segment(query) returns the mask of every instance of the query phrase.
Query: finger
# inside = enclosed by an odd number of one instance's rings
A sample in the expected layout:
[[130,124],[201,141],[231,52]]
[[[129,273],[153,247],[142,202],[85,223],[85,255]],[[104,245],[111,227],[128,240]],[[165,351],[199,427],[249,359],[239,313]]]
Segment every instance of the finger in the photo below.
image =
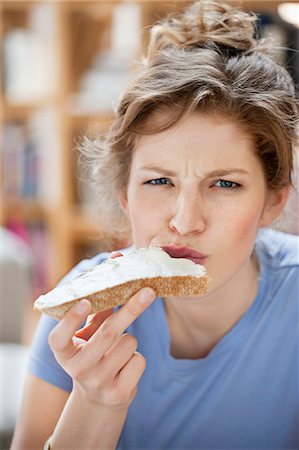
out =
[[121,252],[117,251],[112,251],[109,256],[110,259],[113,259],[117,257],[123,256],[123,254]]
[[121,335],[118,339],[106,353],[100,361],[100,365],[101,377],[104,380],[110,380],[115,378],[119,372],[128,362],[132,357],[137,348],[138,343],[135,337],[126,333]]
[[119,335],[123,334],[126,329],[148,308],[155,298],[155,291],[151,288],[147,287],[142,289],[132,296],[128,302],[121,308],[107,319],[101,326],[99,330],[104,327],[113,328],[116,332]]
[[90,354],[96,355],[100,359],[104,354],[123,333],[130,324],[141,315],[148,306],[152,303],[155,298],[155,292],[150,288],[144,288],[131,297],[131,298],[125,305],[105,320],[99,328],[88,341],[87,348],[94,347],[94,349],[90,351]]
[[113,308],[110,309],[105,311],[95,313],[88,318],[86,325],[75,333],[75,336],[84,339],[85,341],[89,340],[92,335],[96,332],[99,327],[113,312]]
[[78,345],[77,346],[73,340],[73,336],[78,328],[87,317],[90,312],[91,308],[91,304],[87,299],[83,299],[74,306],[61,320],[57,325],[51,332],[48,339],[50,346],[56,355],[63,359],[67,359],[71,357],[76,353]]
[[133,355],[125,366],[121,370],[118,376],[115,380],[119,390],[127,390],[129,391],[134,389],[142,376],[146,367],[146,361],[143,355],[142,355],[136,350]]

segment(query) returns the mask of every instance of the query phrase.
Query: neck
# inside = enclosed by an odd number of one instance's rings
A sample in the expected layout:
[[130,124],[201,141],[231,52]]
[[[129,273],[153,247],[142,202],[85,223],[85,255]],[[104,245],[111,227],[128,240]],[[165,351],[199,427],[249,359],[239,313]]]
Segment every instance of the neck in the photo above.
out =
[[219,289],[198,299],[187,297],[174,297],[165,299],[165,304],[171,337],[172,343],[172,353],[178,355],[184,353],[183,346],[189,355],[198,355],[193,357],[201,357],[207,354],[219,341],[237,322],[249,308],[256,296],[258,285],[258,266],[256,257],[252,257],[244,267],[231,280]]

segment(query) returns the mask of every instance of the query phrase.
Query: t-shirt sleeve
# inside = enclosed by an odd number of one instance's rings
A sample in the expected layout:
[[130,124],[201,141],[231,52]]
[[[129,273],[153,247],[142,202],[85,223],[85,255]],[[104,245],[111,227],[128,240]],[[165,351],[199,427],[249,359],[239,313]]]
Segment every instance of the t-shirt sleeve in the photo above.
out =
[[[33,340],[31,351],[29,359],[28,370],[30,373],[57,387],[69,392],[72,390],[72,379],[62,368],[58,363],[48,343],[48,335],[58,322],[46,315],[42,315]],[[108,257],[108,253],[103,253],[89,260],[85,260],[80,263],[73,269],[69,273],[59,284],[61,284],[75,277],[77,274],[105,261]]]
[[61,367],[56,360],[54,355],[48,343],[48,336],[57,323],[57,321],[45,315],[42,315],[34,337],[29,362],[28,369],[30,373],[57,387],[69,392],[72,390],[72,379]]

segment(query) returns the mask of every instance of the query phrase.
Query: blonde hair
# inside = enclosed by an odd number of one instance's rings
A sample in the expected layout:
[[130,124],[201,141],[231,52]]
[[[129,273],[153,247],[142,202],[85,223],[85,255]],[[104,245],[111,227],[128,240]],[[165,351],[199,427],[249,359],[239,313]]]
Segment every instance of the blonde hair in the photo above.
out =
[[[296,99],[294,85],[288,72],[275,61],[275,49],[272,44],[255,37],[256,15],[236,9],[228,4],[209,0],[200,0],[181,13],[170,15],[152,28],[147,56],[140,65],[135,77],[121,97],[113,124],[103,139],[91,140],[85,137],[81,146],[81,151],[88,166],[94,187],[97,193],[99,211],[111,230],[121,236],[127,236],[129,231],[128,221],[120,209],[116,195],[117,191],[125,192],[129,178],[132,156],[139,136],[158,132],[168,128],[190,112],[220,113],[240,123],[253,139],[257,155],[263,167],[269,189],[279,189],[291,183],[291,176],[293,168],[293,149],[297,140],[296,127],[298,120],[298,103]],[[164,113],[163,118],[155,119],[160,111]]]

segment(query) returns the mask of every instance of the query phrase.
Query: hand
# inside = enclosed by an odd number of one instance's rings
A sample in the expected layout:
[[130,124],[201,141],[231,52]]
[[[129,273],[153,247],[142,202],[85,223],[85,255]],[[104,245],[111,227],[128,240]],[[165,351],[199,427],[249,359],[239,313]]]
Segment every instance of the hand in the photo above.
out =
[[154,291],[149,288],[144,288],[137,293],[121,308],[117,312],[107,311],[95,314],[84,329],[76,332],[81,323],[86,319],[91,309],[91,303],[85,299],[76,304],[63,318],[52,331],[49,336],[49,344],[58,362],[74,381],[74,390],[79,390],[89,402],[98,404],[111,409],[127,409],[137,392],[137,384],[143,373],[146,365],[145,358],[136,351],[138,344],[134,337],[124,332],[129,325],[151,304],[155,297]]

